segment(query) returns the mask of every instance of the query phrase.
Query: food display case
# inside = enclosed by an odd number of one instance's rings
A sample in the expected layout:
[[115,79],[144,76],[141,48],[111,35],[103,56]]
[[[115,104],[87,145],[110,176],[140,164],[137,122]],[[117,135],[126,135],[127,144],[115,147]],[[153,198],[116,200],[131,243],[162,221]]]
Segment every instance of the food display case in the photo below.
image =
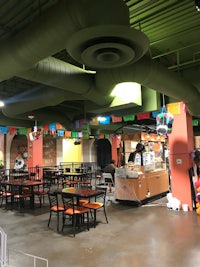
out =
[[136,138],[134,134],[131,134],[124,136],[123,141],[124,141],[125,163],[123,167],[116,169],[115,174],[115,199],[119,200],[136,201],[142,202],[156,196],[161,196],[169,191],[170,185],[170,181],[168,171],[166,167],[166,159],[165,155],[166,147],[166,142],[165,138],[160,136],[156,134],[140,133],[140,141]]

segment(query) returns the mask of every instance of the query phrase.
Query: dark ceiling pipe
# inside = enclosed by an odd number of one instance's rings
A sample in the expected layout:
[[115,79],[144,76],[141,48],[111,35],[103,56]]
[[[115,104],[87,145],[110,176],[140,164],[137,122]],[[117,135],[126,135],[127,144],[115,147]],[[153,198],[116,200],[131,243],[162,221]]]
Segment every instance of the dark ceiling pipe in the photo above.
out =
[[[53,57],[49,57],[40,61],[30,69],[18,75],[19,77],[36,82],[44,84],[65,90],[69,92],[66,96],[65,101],[70,100],[71,93],[78,94],[84,99],[89,100],[99,105],[107,105],[111,102],[112,98],[107,95],[105,96],[99,93],[99,92],[95,86],[94,80],[95,76],[95,72],[82,69],[78,67],[65,62],[60,60]],[[48,95],[47,93],[46,98],[48,102]],[[55,97],[56,100],[56,94]]]
[[17,127],[16,128],[20,126],[21,127],[28,127],[26,128],[32,127],[33,124],[32,123],[30,120],[24,119],[10,118],[6,116],[1,112],[0,113],[0,117],[1,125],[13,127]]
[[66,44],[71,36],[81,30],[89,27],[103,25],[124,25],[129,26],[129,18],[128,9],[122,0],[103,0],[99,1],[81,0],[60,0],[53,6],[47,10],[22,31],[16,34],[4,42],[0,46],[0,56],[2,69],[0,67],[0,80],[2,81],[18,75],[20,73],[30,68],[39,61],[66,48]]
[[[88,79],[87,75],[82,77],[81,81],[85,88],[96,88],[93,92],[91,89],[91,93],[94,92],[94,98],[95,98],[97,90],[102,97],[100,99],[100,103],[105,105],[108,104],[109,99],[108,97],[114,87],[117,83],[131,81],[140,83],[145,86],[154,89],[159,92],[168,96],[172,97],[178,101],[184,101],[191,115],[200,116],[199,107],[199,102],[200,96],[198,90],[190,83],[186,81],[176,73],[167,69],[157,62],[152,60],[147,55],[137,62],[129,66],[121,68],[106,70],[98,70],[96,74],[92,74],[95,78]],[[16,103],[6,106],[3,110],[4,114],[8,116],[14,116],[16,109],[18,114],[23,113],[29,109],[31,104],[33,110],[37,108],[45,107],[50,100],[53,100],[52,105],[62,102],[61,100],[54,102],[60,94],[60,90],[58,90],[55,97],[55,92],[53,89],[51,98],[51,92],[47,91],[44,97],[44,102],[38,102],[37,99],[41,99],[41,95],[34,92],[29,99],[30,103],[29,104],[25,98],[25,105],[20,105],[23,103]],[[75,90],[81,85],[79,79],[76,79],[76,75],[72,74],[68,81],[72,81],[67,86],[71,91]],[[63,96],[62,100],[69,99],[71,95],[63,90],[61,94]],[[102,101],[103,97],[105,97],[106,101]],[[19,99],[23,99],[21,95]],[[34,98],[37,100],[34,102]]]
[[[18,76],[40,82],[82,95],[83,97],[101,105],[107,104],[111,101],[108,95],[104,96],[100,95],[94,85],[93,79],[89,72],[84,72],[80,73],[75,66],[71,67],[65,63],[52,58],[48,58],[41,62],[39,61],[66,48],[66,46],[72,36],[83,29],[99,27],[94,32],[104,36],[104,31],[108,35],[113,33],[107,31],[107,25],[114,25],[115,31],[120,27],[129,29],[129,12],[127,6],[120,0],[103,0],[99,1],[79,0],[68,0],[70,1],[60,0],[57,4],[46,11],[21,32],[15,34],[15,36],[7,40],[0,45],[0,55],[2,67],[0,70],[0,80],[4,80],[14,76]],[[13,111],[22,112],[26,112],[29,107],[33,110],[50,105],[55,105],[61,102],[58,91],[55,92],[55,96],[53,99],[51,95],[47,90],[46,95],[46,101],[42,101],[40,93],[34,93],[33,101],[30,98],[29,101],[20,94],[16,99],[21,99],[21,101],[7,105],[2,111],[8,116],[13,116]],[[65,95],[62,100],[69,100],[69,96]],[[61,65],[65,65],[58,76],[56,72],[61,71]],[[53,73],[49,67],[50,65],[53,69]],[[34,101],[35,98],[38,97],[38,101]],[[32,92],[30,92],[30,97],[33,96]],[[111,12],[114,15],[110,16]],[[26,71],[32,68],[32,70]]]
[[[96,81],[96,86],[101,90],[102,94],[110,94],[112,89],[117,83],[124,82],[136,82],[155,90],[162,94],[164,94],[180,101],[185,102],[188,110],[192,115],[196,116],[200,116],[199,103],[200,98],[200,94],[196,87],[194,86],[176,73],[167,69],[158,62],[154,61],[149,56],[145,56],[137,62],[129,66],[126,66],[122,68],[106,70],[100,70],[96,73],[95,77]],[[108,87],[110,89],[108,92]],[[104,86],[101,85],[104,84]]]
[[[4,115],[12,118],[16,117],[20,114],[27,113],[25,112],[33,111],[37,108],[38,109],[48,106],[54,106],[63,102],[67,97],[69,101],[70,100],[78,100],[83,98],[80,95],[69,92],[59,89],[51,87],[46,87],[42,86],[44,87],[38,87],[22,93],[10,98],[5,101],[5,105],[2,109],[2,111]],[[26,116],[28,117],[28,113]]]
[[[22,126],[20,122],[23,121],[27,120],[27,115],[31,115],[35,116],[31,119],[29,119],[29,126],[31,121],[31,127],[33,127],[35,121],[37,121],[38,126],[40,125],[44,125],[49,124],[53,122],[59,122],[64,127],[67,129],[71,129],[74,127],[74,123],[72,119],[68,115],[73,112],[69,110],[69,113],[55,110],[52,111],[49,107],[47,107],[45,108],[36,110],[30,113],[30,111],[28,114],[24,114],[16,115],[16,118],[20,126]],[[28,127],[28,125],[25,126]]]

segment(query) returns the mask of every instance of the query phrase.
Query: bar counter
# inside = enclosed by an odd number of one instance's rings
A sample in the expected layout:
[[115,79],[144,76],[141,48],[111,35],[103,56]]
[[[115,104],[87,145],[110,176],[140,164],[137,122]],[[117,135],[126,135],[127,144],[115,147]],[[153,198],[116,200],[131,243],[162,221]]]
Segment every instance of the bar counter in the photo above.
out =
[[136,174],[134,178],[130,177],[126,178],[118,177],[115,178],[115,199],[119,200],[130,201],[135,201],[140,202],[144,200],[146,200],[151,197],[157,196],[169,191],[169,181],[168,172],[165,170],[162,171],[155,171],[146,173],[142,173],[137,175]]

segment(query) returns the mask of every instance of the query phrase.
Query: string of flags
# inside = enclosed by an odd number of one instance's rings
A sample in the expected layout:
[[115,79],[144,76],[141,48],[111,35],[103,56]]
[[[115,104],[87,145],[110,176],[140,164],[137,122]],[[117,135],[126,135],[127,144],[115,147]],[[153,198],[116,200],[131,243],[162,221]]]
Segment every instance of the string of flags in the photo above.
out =
[[[127,122],[131,121],[138,120],[150,119],[151,117],[156,119],[161,112],[161,110],[157,110],[157,111],[141,113],[137,115],[132,114],[123,116],[115,116],[115,115],[100,117],[94,117],[89,121],[86,119],[76,120],[74,123],[75,128],[78,131],[72,131],[65,129],[59,122],[55,122],[41,126],[37,126],[37,131],[41,132],[44,136],[46,135],[50,135],[54,137],[69,138],[80,138],[89,139],[91,136],[90,126],[95,125],[100,125],[105,124],[103,125],[114,123]],[[27,135],[31,132],[33,132],[33,129],[27,128],[18,128],[14,127],[0,126],[0,134],[21,135]],[[178,102],[176,103],[167,104],[168,108],[168,112],[172,114],[180,114],[185,108],[184,102]],[[108,135],[103,134],[99,134],[97,138],[104,138]],[[198,125],[199,121],[197,120],[193,120],[193,126]]]

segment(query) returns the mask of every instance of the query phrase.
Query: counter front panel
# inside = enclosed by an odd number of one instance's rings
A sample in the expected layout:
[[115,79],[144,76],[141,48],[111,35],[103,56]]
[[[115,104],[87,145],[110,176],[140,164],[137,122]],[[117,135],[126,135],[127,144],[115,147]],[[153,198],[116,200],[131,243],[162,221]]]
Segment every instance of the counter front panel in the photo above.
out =
[[150,197],[152,197],[169,191],[169,181],[168,172],[166,171],[157,171],[159,172],[146,173],[138,175],[138,178],[124,178],[116,177],[115,180],[115,198],[119,200],[138,201],[144,200]]
[[146,180],[144,175],[139,175],[139,177],[137,178],[119,178],[115,179],[115,198],[121,200],[131,200],[138,201],[145,199],[148,192]]

